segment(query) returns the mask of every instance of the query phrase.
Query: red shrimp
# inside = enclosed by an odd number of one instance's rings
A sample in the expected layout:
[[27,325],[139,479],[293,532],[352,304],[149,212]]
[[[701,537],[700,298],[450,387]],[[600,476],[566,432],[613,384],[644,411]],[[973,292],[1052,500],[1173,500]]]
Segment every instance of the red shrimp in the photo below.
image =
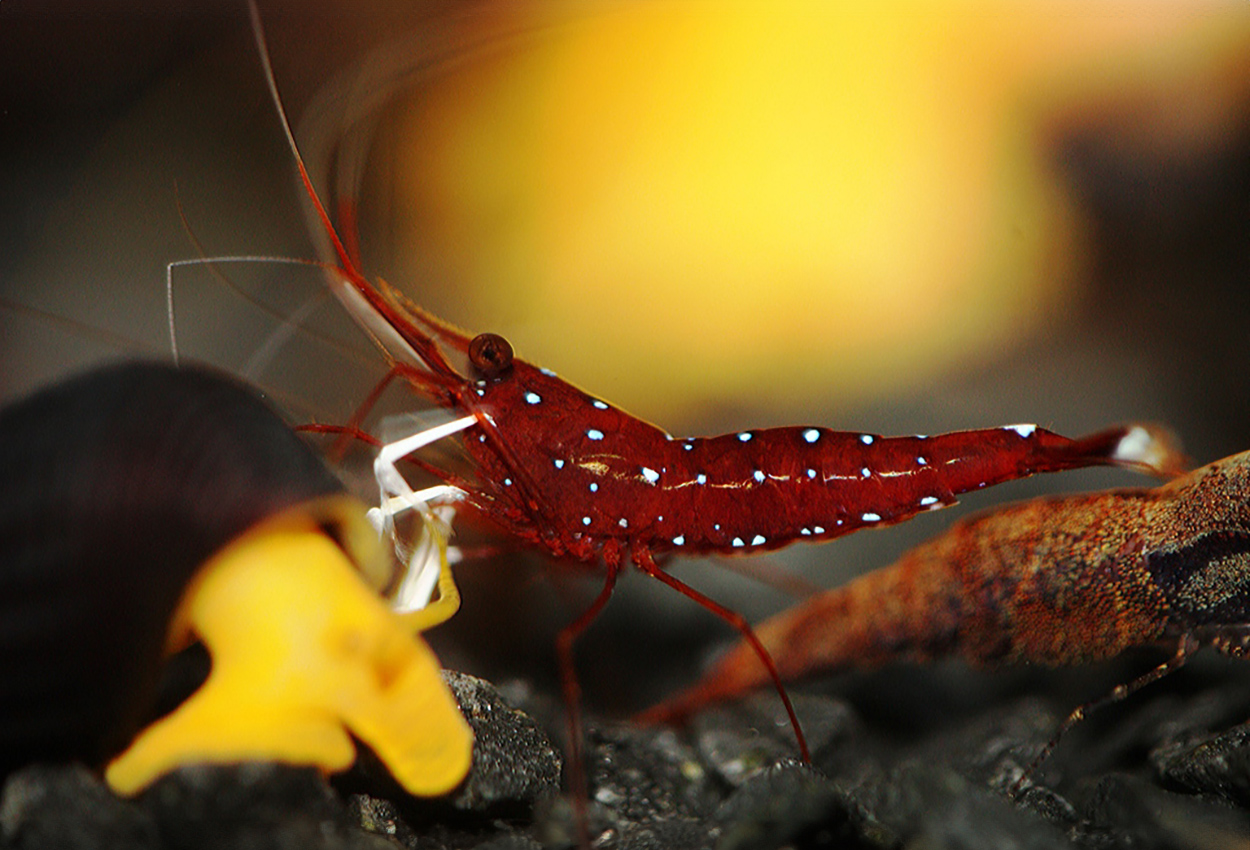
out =
[[[1098,702],[1075,710],[1034,763],[1034,768],[1069,728],[1100,702],[1117,700],[1179,668],[1203,644],[1238,658],[1250,652],[1250,451],[1215,462],[1156,488],[1127,489],[1027,501],[972,517],[910,551],[895,563],[812,598],[755,626],[757,640],[776,661],[776,672],[787,681],[818,672],[867,668],[898,660],[922,661],[956,655],[978,665],[1019,662],[1058,666],[1106,660],[1132,647],[1162,645],[1176,650],[1169,660]],[[644,721],[674,723],[709,703],[741,696],[772,678],[756,661],[756,645],[743,642],[731,649],[697,685],[643,713]]]
[[[934,436],[895,437],[803,427],[750,430],[709,438],[676,438],[515,356],[506,340],[492,333],[471,337],[427,312],[386,283],[368,283],[339,237],[310,180],[284,115],[254,5],[252,14],[266,76],[304,188],[339,260],[332,288],[351,313],[381,347],[393,369],[383,383],[398,377],[431,403],[477,421],[459,436],[474,468],[467,476],[448,473],[417,459],[423,468],[465,492],[466,503],[519,539],[557,556],[606,565],[604,586],[589,607],[560,633],[557,643],[570,724],[572,784],[581,785],[579,699],[572,658],[573,643],[605,606],[626,557],[643,572],[681,592],[738,629],[768,671],[775,665],[744,619],[661,570],[655,557],[670,552],[737,554],[774,550],[800,540],[825,541],[866,526],[885,526],[926,510],[954,504],[957,494],[1033,474],[1107,463],[1164,472],[1175,457],[1162,432],[1146,426],[1123,426],[1074,440],[1028,424]],[[778,677],[770,672],[788,712],[803,758],[809,758],[801,728]],[[467,360],[467,372],[452,365]]]

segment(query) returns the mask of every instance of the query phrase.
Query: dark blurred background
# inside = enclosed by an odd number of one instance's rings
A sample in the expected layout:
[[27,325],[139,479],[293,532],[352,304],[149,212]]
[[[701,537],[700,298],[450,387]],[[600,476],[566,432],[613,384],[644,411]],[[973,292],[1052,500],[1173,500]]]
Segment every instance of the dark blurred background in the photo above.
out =
[[[1250,447],[1250,12],[1242,2],[1116,6],[1092,17],[1081,6],[971,3],[894,4],[879,20],[862,13],[845,20],[799,3],[770,14],[769,26],[695,2],[557,13],[549,4],[261,3],[279,84],[294,122],[316,103],[322,111],[303,127],[310,146],[335,143],[335,107],[351,100],[352,80],[405,79],[381,108],[376,153],[360,180],[365,265],[453,322],[507,334],[522,354],[679,435],[798,423],[891,434],[940,431],[1030,420],[1072,435],[1130,418],[1171,423],[1198,464]],[[98,360],[134,352],[166,357],[165,264],[206,254],[314,257],[300,198],[241,3],[6,0],[0,7],[0,396],[9,397]],[[432,638],[447,663],[498,678],[520,675],[551,681],[551,636],[591,595],[594,583],[532,555],[511,554],[461,566],[464,611]],[[728,634],[688,601],[634,577],[579,648],[591,701],[614,710],[633,709],[691,677],[708,642]],[[887,562],[965,511],[1044,492],[1140,483],[1128,473],[1097,471],[1015,483],[901,527],[777,554],[774,564],[828,586]],[[191,353],[239,364],[263,346],[241,298],[201,269],[176,276]],[[297,419],[343,415],[298,399],[311,383],[351,407],[370,387],[303,351],[298,333],[288,343],[308,375],[268,367],[265,379]],[[756,620],[788,601],[710,563],[673,563],[676,573]],[[317,289],[314,271],[232,265],[227,274],[242,290]],[[405,78],[424,52],[461,59]],[[346,79],[344,101],[317,95]]]

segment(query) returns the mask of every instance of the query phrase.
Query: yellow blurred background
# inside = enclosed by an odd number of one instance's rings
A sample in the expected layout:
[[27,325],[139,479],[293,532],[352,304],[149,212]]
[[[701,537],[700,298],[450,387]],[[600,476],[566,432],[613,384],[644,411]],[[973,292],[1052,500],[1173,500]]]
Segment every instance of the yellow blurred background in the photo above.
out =
[[389,105],[391,160],[363,197],[388,197],[385,222],[394,279],[450,290],[459,322],[508,333],[524,356],[555,368],[662,422],[699,406],[789,407],[796,397],[816,395],[851,405],[893,395],[1001,354],[1065,315],[1081,292],[1086,235],[1046,148],[1049,134],[1081,115],[1155,106],[1157,121],[1140,129],[1200,153],[1240,120],[1250,82],[1250,9],[1235,3],[891,2],[867,5],[806,0],[765,3],[684,2],[490,5],[466,26],[488,44],[494,31],[526,32],[482,58],[420,82]]
[[[1250,426],[1250,6],[1239,0],[1159,2],[714,3],[710,2],[562,3],[261,0],[279,84],[323,192],[337,185],[360,200],[364,265],[453,323],[507,335],[521,355],[678,434],[800,423],[884,433],[926,433],[1031,420],[1073,435],[1131,417],[1171,421],[1199,462],[1248,448]],[[126,351],[166,354],[165,264],[199,256],[188,229],[210,253],[314,257],[290,161],[264,87],[243,4],[201,0],[98,0],[90,17],[73,0],[2,0],[0,25],[0,398]],[[353,359],[256,320],[247,302],[203,270],[182,269],[175,278],[184,350],[260,380],[297,420],[343,421],[372,386]],[[465,609],[432,638],[449,664],[491,676],[514,675],[531,661],[551,675],[551,636],[586,600],[583,592],[562,598],[544,583],[559,570],[511,555],[460,567]],[[653,582],[627,581],[580,646],[591,702],[641,705],[668,686],[689,683],[701,640],[722,636],[704,611]],[[881,564],[955,520],[960,507],[887,530],[778,554],[787,568],[828,586]],[[712,567],[674,561],[673,571],[755,620],[790,601]],[[230,280],[249,294],[290,295],[293,310],[322,284],[316,272],[259,264],[230,267]],[[1103,471],[1031,479],[968,498],[971,509],[1053,490],[1141,483],[1139,477]],[[335,150],[353,118],[371,132],[361,172]]]
[[[262,2],[280,83],[324,193],[339,185],[361,203],[365,267],[463,327],[507,334],[521,354],[674,431],[794,420],[855,427],[840,416],[901,397],[938,409],[951,393],[934,388],[1063,337],[1062,327],[1089,319],[1093,223],[1077,197],[1118,169],[1144,209],[1170,202],[1156,175],[1188,169],[1204,181],[1244,134],[1250,85],[1250,8],[1235,0],[1162,3],[896,0],[867,6],[801,0],[773,3],[341,3]],[[295,209],[301,202],[261,80],[242,5],[106,0],[90,22],[56,0],[1,8],[8,125],[0,151],[10,243],[0,255],[0,286],[8,299],[136,340],[146,351],[164,352],[163,265],[198,255],[178,214],[209,254],[310,255]],[[2,393],[96,356],[76,332],[48,331],[8,311]],[[239,299],[228,294],[201,308],[187,303],[181,325],[207,358],[240,362],[272,341],[235,321]],[[353,110],[371,130],[362,170],[331,173]],[[293,289],[296,271],[258,267],[233,274],[254,291]],[[187,301],[220,285],[184,269],[176,282]],[[1072,163],[1072,138],[1103,160]],[[312,372],[302,383],[322,385],[316,357],[294,357]],[[347,379],[335,393],[364,394]]]

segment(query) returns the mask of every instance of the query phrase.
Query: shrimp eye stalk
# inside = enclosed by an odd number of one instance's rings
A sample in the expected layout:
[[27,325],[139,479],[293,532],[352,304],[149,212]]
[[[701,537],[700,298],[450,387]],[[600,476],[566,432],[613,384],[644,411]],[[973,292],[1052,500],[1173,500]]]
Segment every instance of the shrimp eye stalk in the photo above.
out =
[[473,338],[468,347],[468,355],[473,368],[484,378],[497,378],[512,368],[513,350],[509,342],[502,336],[491,333],[484,333]]

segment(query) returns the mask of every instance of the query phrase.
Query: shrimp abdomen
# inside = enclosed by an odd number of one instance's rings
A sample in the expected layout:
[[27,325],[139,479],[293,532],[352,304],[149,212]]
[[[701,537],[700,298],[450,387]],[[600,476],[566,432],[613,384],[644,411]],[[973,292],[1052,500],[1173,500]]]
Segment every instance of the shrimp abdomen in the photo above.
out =
[[777,549],[798,540],[828,540],[863,527],[891,525],[925,511],[953,505],[960,494],[1038,473],[1098,465],[1145,467],[1160,474],[1173,473],[1179,455],[1168,434],[1149,426],[1135,424],[1111,429],[1074,440],[1028,424],[927,436],[882,437],[874,434],[832,431],[815,427],[762,429],[710,438],[673,441],[660,486],[684,497],[685,510],[668,513],[676,545],[699,551],[722,552]]

